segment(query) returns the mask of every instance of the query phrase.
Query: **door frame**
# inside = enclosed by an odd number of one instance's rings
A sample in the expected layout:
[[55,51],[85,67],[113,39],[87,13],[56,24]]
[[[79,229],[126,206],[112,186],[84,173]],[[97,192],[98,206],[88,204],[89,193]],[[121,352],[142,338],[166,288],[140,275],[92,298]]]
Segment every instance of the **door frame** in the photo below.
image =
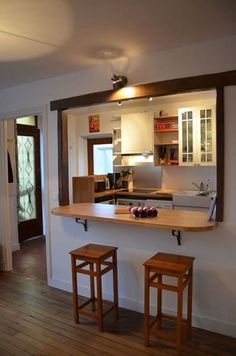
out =
[[88,171],[88,175],[94,175],[94,158],[93,160],[94,145],[99,144],[111,144],[112,142],[112,137],[99,137],[97,138],[87,138],[87,153]]
[[[34,145],[34,167],[35,189],[35,207],[36,215],[34,218],[26,220],[18,221],[18,226],[19,242],[24,241],[34,236],[39,236],[43,235],[42,205],[42,195],[41,172],[41,166],[40,135],[40,129],[36,126],[31,126],[19,124],[16,124],[17,130],[16,128],[17,141],[19,136],[29,136],[33,137]],[[16,151],[17,156],[17,160],[16,167],[18,174],[17,173],[18,179],[17,186],[18,200],[19,198],[19,166],[18,145]]]
[[0,192],[3,198],[0,202],[0,206],[4,214],[0,214],[0,236],[2,236],[2,252],[1,250],[3,263],[0,267],[3,271],[12,271],[12,251],[10,229],[11,231],[10,222],[9,197],[9,193],[7,177],[7,159],[6,121],[26,116],[37,115],[38,117],[38,124],[41,134],[40,146],[41,162],[42,192],[42,202],[43,224],[43,230],[46,242],[46,252],[47,274],[48,281],[51,277],[51,271],[52,273],[50,254],[51,249],[50,246],[49,223],[49,208],[48,175],[48,158],[47,154],[48,148],[48,136],[47,113],[47,106],[41,106],[39,107],[27,108],[11,112],[7,112],[0,115],[0,146],[5,149],[0,150],[0,169],[4,173],[0,179]]

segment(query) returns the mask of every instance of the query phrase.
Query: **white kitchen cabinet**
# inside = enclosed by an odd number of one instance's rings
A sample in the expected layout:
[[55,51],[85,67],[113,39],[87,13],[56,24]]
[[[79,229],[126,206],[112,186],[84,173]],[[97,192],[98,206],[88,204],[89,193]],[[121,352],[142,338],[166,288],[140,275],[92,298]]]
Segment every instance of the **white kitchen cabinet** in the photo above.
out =
[[121,150],[122,154],[134,154],[153,153],[154,124],[154,113],[148,112],[138,113],[126,114],[121,116],[121,129],[122,135]]
[[211,166],[216,164],[216,131],[215,106],[208,106],[206,107],[182,108],[178,110],[179,134],[179,166]]
[[121,134],[121,128],[114,128],[112,134],[113,152],[113,166],[120,166],[122,162],[121,153],[121,139],[122,141]]

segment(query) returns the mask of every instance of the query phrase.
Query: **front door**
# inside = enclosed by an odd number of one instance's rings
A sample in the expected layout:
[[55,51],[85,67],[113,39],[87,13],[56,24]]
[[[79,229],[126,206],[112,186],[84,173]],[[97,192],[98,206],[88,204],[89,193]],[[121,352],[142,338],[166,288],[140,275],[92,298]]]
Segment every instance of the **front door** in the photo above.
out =
[[40,132],[37,127],[17,124],[17,159],[18,193],[18,224],[19,242],[23,241],[29,238],[39,236],[43,234],[42,217],[41,183],[40,160]]

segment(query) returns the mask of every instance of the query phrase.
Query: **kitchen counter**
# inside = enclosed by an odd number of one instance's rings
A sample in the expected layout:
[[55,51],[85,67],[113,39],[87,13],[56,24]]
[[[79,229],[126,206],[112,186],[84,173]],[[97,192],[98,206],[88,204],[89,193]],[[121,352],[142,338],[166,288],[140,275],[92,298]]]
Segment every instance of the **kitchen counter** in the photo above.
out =
[[118,193],[122,191],[122,189],[110,189],[112,190],[107,190],[100,192],[95,192],[94,195],[95,199],[98,198],[104,197],[112,195],[116,195],[114,194]]
[[172,199],[173,194],[177,192],[176,190],[158,189],[150,189],[150,191],[149,193],[147,188],[147,192],[143,192],[133,191],[132,190],[128,191],[122,190],[116,193],[116,195],[120,195],[130,197],[135,196],[140,197],[144,197],[148,199],[168,198]]
[[176,190],[158,189],[150,189],[150,192],[141,192],[143,193],[138,192],[128,191],[124,189],[114,189],[112,190],[108,190],[101,192],[96,192],[94,196],[96,197],[94,198],[99,198],[112,195],[119,196],[133,197],[134,196],[141,197],[139,198],[144,197],[148,199],[157,199],[162,197],[165,198],[170,198],[172,199],[173,194],[177,192]]
[[157,218],[134,218],[130,213],[119,214],[115,214],[115,211],[119,206],[90,203],[80,203],[78,204],[74,204],[58,207],[52,209],[52,214],[66,217],[77,218],[106,222],[110,222],[120,224],[128,224],[155,228],[169,230],[186,231],[195,232],[212,230],[218,226],[217,222],[208,221],[206,212],[200,212],[184,211],[160,209]]

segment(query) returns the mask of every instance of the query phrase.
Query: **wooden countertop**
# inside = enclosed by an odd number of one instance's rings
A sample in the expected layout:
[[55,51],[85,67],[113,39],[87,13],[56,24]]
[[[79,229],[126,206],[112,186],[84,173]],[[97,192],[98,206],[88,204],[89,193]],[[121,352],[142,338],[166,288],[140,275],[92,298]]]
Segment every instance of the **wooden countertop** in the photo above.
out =
[[195,232],[212,230],[218,226],[218,222],[209,222],[207,218],[207,213],[205,212],[175,210],[159,209],[159,213],[157,218],[134,218],[130,213],[122,214],[115,214],[115,209],[118,207],[122,208],[122,206],[93,203],[80,203],[57,207],[52,209],[52,214],[66,217],[79,218],[107,222],[111,222],[119,224],[129,224],[138,226],[152,227],[162,229],[185,231]]
[[96,192],[94,193],[94,197],[97,198],[106,196],[115,195],[115,194],[120,192],[123,190],[121,189],[113,189],[111,190],[107,190],[100,192]]
[[120,195],[129,197],[136,196],[145,197],[148,199],[156,199],[159,197],[165,197],[172,198],[173,194],[177,192],[176,190],[164,189],[157,189],[153,188],[155,189],[150,189],[150,193],[146,192],[147,193],[132,192],[134,191],[127,191],[122,189],[118,189],[108,190],[101,192],[95,192],[94,196],[97,198],[105,196],[114,195]]

